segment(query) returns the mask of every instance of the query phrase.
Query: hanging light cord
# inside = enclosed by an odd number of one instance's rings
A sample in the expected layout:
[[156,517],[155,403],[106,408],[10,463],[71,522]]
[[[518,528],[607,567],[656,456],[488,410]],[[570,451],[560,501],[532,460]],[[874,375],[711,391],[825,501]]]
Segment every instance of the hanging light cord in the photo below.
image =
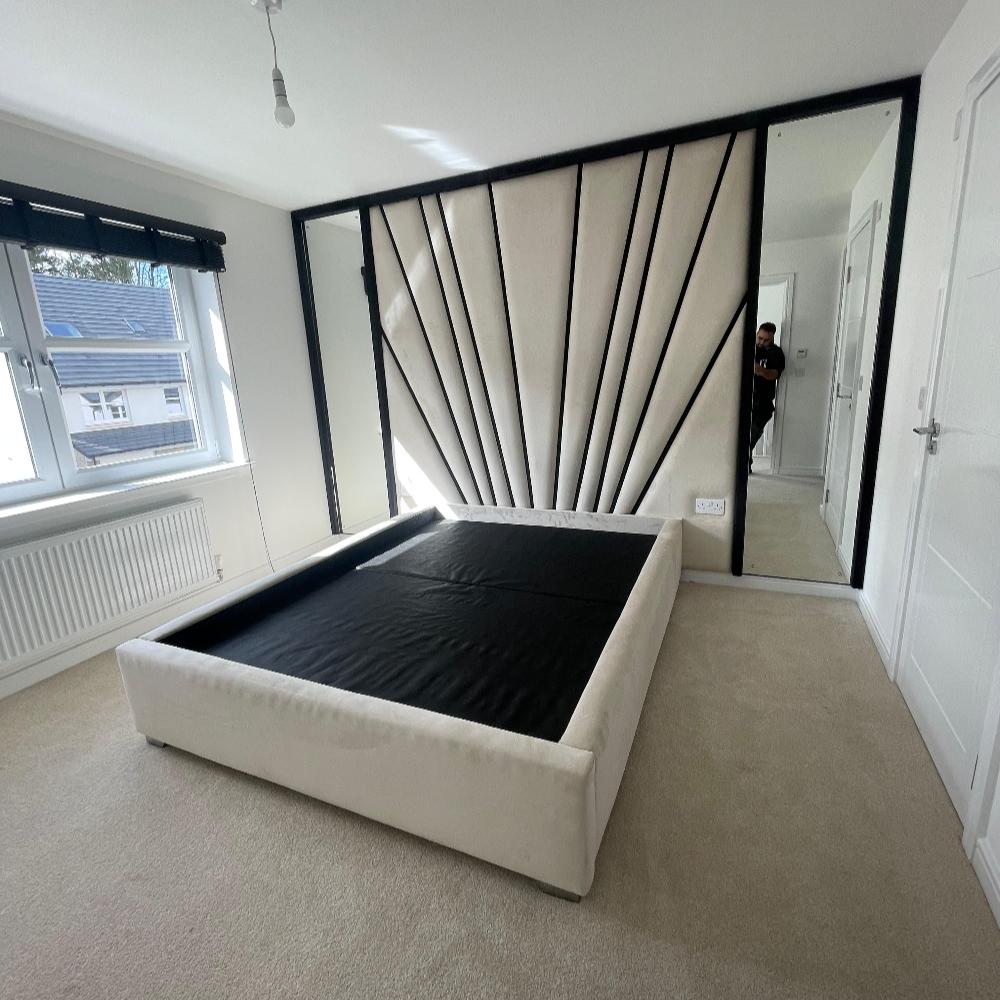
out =
[[266,13],[268,28],[272,43],[274,62],[274,67],[277,68],[276,42],[271,23],[271,13],[269,5],[266,9]]

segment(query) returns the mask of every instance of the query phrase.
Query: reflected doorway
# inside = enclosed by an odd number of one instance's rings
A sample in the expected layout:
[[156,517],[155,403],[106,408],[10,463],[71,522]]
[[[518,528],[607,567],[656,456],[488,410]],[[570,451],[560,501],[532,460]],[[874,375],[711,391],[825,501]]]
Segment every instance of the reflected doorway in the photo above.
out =
[[896,159],[901,102],[894,100],[774,125],[768,131],[751,420],[752,451],[749,455],[743,569],[750,574],[848,585],[851,578],[880,300]]

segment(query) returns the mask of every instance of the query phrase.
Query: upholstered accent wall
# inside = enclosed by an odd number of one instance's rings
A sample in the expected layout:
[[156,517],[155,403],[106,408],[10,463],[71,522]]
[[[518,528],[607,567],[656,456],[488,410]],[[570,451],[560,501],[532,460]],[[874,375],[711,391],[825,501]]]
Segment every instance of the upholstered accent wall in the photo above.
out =
[[[754,133],[744,131],[371,208],[370,222],[395,466],[402,493],[420,478],[448,501],[477,504],[685,517],[684,562],[687,567],[728,571],[730,560],[742,343],[745,305]],[[694,516],[694,496],[726,497],[725,517]]]

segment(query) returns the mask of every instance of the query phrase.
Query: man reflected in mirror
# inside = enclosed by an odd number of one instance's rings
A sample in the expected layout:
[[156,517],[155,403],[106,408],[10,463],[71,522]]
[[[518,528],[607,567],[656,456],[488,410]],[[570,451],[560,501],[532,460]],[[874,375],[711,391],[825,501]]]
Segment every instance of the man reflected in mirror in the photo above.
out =
[[770,322],[764,322],[757,330],[754,362],[751,419],[751,436],[749,452],[749,471],[752,472],[753,450],[775,412],[775,399],[778,380],[785,368],[785,358],[782,350],[774,341],[777,326]]

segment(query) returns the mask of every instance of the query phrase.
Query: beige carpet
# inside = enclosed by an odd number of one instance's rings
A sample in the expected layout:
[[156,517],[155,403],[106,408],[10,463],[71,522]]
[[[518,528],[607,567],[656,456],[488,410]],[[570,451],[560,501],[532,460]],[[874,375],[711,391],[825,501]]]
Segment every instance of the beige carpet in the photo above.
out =
[[750,574],[838,583],[847,582],[837,557],[833,540],[819,512],[823,481],[815,479],[797,479],[754,474],[749,477],[745,536],[744,571]]
[[1000,934],[961,847],[959,824],[904,705],[885,675],[853,604],[752,591],[682,586],[589,897],[577,906],[545,896],[522,878],[174,750],[154,750],[133,732],[114,664],[104,656],[0,703],[0,993],[5,998],[429,998],[797,998],[997,998]]

